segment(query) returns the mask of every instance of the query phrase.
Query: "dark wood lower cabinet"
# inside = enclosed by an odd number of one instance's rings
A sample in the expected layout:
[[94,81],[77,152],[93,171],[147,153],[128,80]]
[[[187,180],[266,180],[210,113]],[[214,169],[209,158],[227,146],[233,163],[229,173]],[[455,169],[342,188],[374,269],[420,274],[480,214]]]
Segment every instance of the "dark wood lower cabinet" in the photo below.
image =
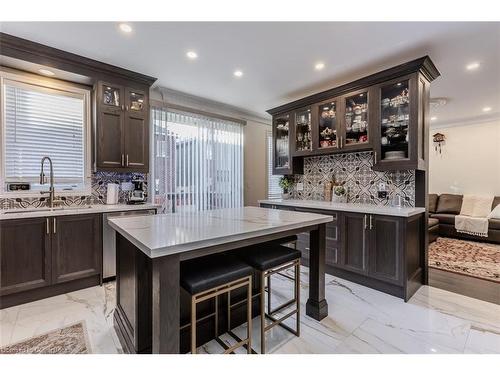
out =
[[48,233],[48,223],[46,218],[33,218],[21,220],[12,220],[0,221],[0,296],[26,291],[47,286],[51,284],[51,247],[50,234]]
[[53,218],[52,269],[52,283],[61,283],[89,276],[101,274],[102,258],[101,215],[88,214],[90,215],[81,215],[61,216]]
[[84,215],[75,215],[20,219],[4,220],[0,221],[0,309],[95,285],[101,283],[102,245],[101,214],[86,214]]
[[[400,297],[407,301],[424,282],[423,273],[425,266],[425,247],[421,239],[420,234],[424,227],[424,215],[420,214],[409,217],[402,217],[346,212],[342,212],[301,208],[296,208],[297,211],[320,213],[333,216],[334,221],[327,224],[326,237],[326,269],[327,273]],[[309,234],[303,233],[298,236],[297,247],[302,253],[302,263],[307,266],[309,255]],[[280,209],[282,206],[274,204],[272,208]]]

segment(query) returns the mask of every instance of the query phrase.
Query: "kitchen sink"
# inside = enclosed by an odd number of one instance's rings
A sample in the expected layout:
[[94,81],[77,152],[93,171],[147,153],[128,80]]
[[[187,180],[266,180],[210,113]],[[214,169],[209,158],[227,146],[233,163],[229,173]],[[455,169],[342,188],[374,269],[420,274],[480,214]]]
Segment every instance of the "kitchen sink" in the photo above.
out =
[[90,206],[82,206],[74,207],[70,206],[62,207],[47,208],[25,209],[20,209],[7,210],[3,213],[5,214],[16,214],[23,213],[44,212],[52,212],[57,211],[72,210],[89,209],[93,207],[89,205]]

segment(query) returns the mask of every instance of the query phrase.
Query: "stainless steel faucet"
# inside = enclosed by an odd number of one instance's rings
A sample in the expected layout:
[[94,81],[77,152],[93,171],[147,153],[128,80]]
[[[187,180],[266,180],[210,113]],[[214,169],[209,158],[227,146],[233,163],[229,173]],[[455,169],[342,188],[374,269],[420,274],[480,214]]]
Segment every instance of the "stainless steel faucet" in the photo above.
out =
[[55,203],[60,201],[55,199],[54,177],[53,168],[53,164],[51,158],[47,156],[46,156],[41,159],[40,185],[44,185],[45,183],[44,164],[47,159],[49,161],[50,171],[50,186],[48,191],[42,191],[39,193],[44,194],[49,194],[48,203],[49,207],[53,209]]

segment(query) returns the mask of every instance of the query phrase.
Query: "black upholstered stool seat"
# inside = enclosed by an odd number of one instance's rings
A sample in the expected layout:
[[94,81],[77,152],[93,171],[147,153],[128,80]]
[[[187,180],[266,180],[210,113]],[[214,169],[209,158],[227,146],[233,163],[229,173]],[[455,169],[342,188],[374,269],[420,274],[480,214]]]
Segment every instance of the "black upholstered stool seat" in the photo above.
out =
[[265,271],[284,264],[301,258],[301,252],[298,250],[276,244],[267,244],[264,246],[257,246],[252,248],[248,248],[238,253],[238,257],[259,271]]
[[235,281],[244,277],[252,275],[253,269],[246,263],[234,256],[226,254],[217,254],[182,262],[180,272],[180,283],[183,288],[192,295]]

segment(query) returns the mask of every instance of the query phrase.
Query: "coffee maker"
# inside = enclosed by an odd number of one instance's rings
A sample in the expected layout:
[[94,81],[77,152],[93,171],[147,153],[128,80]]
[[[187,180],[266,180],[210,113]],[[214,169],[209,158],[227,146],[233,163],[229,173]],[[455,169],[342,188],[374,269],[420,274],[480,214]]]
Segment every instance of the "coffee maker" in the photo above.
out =
[[140,179],[134,179],[132,180],[133,188],[129,193],[127,204],[140,204],[145,203],[147,198],[147,194],[144,187],[144,181]]

